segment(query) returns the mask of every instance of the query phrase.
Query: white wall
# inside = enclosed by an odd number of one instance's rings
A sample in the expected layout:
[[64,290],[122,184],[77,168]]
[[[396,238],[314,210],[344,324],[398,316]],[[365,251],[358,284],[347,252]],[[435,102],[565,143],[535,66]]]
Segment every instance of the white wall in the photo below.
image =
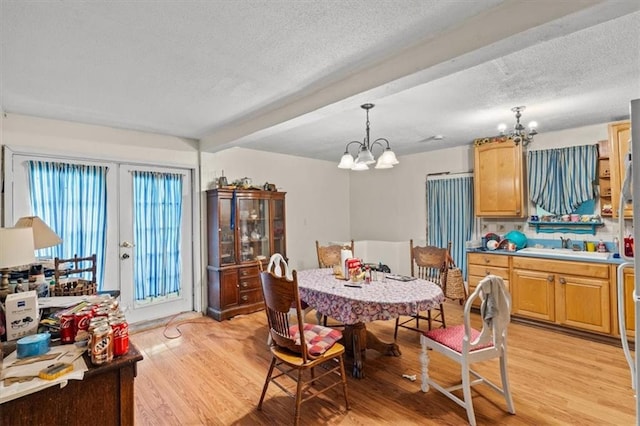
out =
[[156,134],[85,124],[54,120],[7,113],[2,116],[2,130],[0,134],[0,145],[6,145],[26,147],[35,147],[58,153],[79,156],[89,153],[93,158],[123,160],[168,165],[198,166],[198,143],[194,140],[165,135]]
[[407,241],[411,239],[424,239],[426,235],[426,176],[431,173],[450,172],[467,172],[473,168],[473,150],[469,146],[422,153],[398,158],[400,164],[391,169],[374,170],[359,172],[349,172],[351,177],[351,229],[352,237],[358,240]]
[[[336,168],[336,163],[239,148],[234,148],[214,153],[201,153],[202,191],[214,187],[214,178],[224,173],[229,182],[245,177],[250,177],[254,185],[262,185],[266,182],[275,184],[279,191],[286,191],[287,254],[294,269],[307,269],[317,267],[317,257],[315,247],[315,239],[322,242],[337,241],[347,241],[351,239],[350,228],[350,202],[349,177]],[[205,251],[203,259],[206,259],[206,247]]]

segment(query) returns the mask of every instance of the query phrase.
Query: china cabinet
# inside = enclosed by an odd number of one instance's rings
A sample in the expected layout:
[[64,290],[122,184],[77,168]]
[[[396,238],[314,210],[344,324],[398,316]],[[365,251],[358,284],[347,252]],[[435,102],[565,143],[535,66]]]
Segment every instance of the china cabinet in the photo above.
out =
[[286,257],[285,197],[285,193],[257,190],[214,189],[207,191],[208,305],[207,314],[217,320],[224,320],[236,315],[249,313],[263,308],[263,301],[259,275],[258,261],[265,264],[273,253],[279,253]]
[[[630,121],[625,121],[609,124],[608,128],[610,144],[612,152],[610,157],[611,175],[611,189],[613,217],[619,217],[620,194],[620,190],[625,177],[625,171],[626,157],[629,151],[630,146],[629,142],[630,138]],[[624,218],[631,218],[633,214],[631,203],[625,205],[624,210]]]
[[523,148],[521,144],[515,144],[513,140],[505,137],[477,139],[474,142],[474,195],[475,215],[482,217],[525,217],[527,213],[525,197],[526,192],[524,174]]

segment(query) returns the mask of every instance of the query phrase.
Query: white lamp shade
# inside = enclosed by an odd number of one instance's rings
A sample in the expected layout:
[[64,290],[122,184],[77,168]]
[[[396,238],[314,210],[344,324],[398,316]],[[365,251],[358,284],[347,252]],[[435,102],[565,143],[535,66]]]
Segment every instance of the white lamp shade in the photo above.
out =
[[387,164],[391,165],[391,166],[399,164],[399,162],[396,157],[394,152],[389,148],[387,148],[380,157],[379,162],[386,165]]
[[342,157],[338,166],[338,168],[345,169],[350,169],[352,168],[354,164],[354,160],[352,156],[348,153],[345,153]]
[[363,147],[360,151],[356,160],[356,163],[360,163],[371,164],[375,163],[375,160],[370,150],[363,146]]
[[0,228],[0,269],[30,264],[35,262],[33,233],[31,228]]
[[393,165],[388,163],[385,163],[383,160],[383,156],[381,156],[378,160],[376,165],[375,168],[378,169],[386,169],[393,168]]
[[62,239],[43,221],[37,216],[30,216],[28,217],[23,217],[18,220],[15,225],[16,228],[31,228],[33,232],[34,245],[35,249],[39,249],[51,247],[62,243]]
[[351,170],[356,171],[364,171],[369,169],[368,165],[366,163],[362,162],[358,162],[356,161],[351,169]]

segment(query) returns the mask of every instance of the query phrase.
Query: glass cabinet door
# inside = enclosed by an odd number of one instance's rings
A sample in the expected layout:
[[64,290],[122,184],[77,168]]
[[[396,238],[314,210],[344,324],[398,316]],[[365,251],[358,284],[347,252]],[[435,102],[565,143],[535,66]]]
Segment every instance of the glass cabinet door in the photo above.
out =
[[273,241],[274,253],[281,253],[286,259],[285,231],[285,218],[284,199],[272,199],[273,213]]
[[220,257],[220,264],[232,264],[236,263],[235,244],[235,238],[234,231],[231,226],[231,211],[232,213],[231,204],[232,200],[230,199],[221,198],[219,201],[219,230],[220,234],[219,237],[220,245],[219,249]]
[[267,259],[271,256],[270,249],[270,233],[268,200],[264,199],[238,199],[238,214],[240,246],[240,262],[252,261],[258,259]]

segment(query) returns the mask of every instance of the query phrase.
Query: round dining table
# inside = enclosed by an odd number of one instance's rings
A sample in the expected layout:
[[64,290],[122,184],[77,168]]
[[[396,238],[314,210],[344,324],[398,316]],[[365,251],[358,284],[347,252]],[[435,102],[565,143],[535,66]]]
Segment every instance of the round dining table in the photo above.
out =
[[445,297],[441,287],[432,282],[417,278],[406,281],[392,279],[390,274],[384,279],[366,283],[346,281],[335,276],[331,268],[297,271],[297,278],[300,298],[320,313],[343,323],[345,328],[343,334],[347,354],[353,357],[353,377],[364,378],[365,349],[373,349],[386,355],[400,356],[399,346],[394,342],[388,343],[382,341],[366,329],[365,323],[378,320],[387,320],[405,316],[412,316],[437,307],[444,302]]

